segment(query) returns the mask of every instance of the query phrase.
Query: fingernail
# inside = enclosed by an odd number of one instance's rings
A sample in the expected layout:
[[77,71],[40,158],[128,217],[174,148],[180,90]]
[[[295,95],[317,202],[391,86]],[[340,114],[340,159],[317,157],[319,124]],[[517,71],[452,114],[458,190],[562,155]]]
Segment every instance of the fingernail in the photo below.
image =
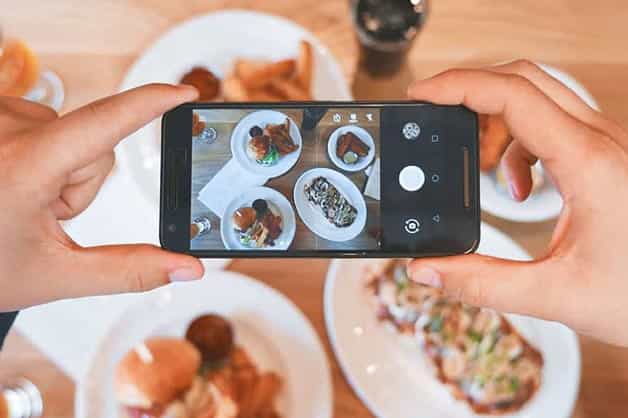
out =
[[431,268],[427,267],[420,267],[419,269],[413,270],[410,279],[415,282],[429,286],[435,288],[442,288],[442,284],[439,273],[435,270]]
[[512,182],[509,182],[508,185],[509,193],[512,199],[516,201],[518,201],[518,199],[515,186],[514,185]]
[[171,282],[175,282],[188,281],[200,279],[200,277],[196,271],[192,269],[188,268],[180,268],[169,273],[169,278]]

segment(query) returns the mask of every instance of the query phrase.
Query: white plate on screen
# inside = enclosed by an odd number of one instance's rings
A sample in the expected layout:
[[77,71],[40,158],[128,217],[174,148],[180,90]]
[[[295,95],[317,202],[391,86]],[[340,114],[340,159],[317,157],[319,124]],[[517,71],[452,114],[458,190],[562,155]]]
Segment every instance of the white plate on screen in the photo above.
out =
[[[349,86],[337,61],[325,46],[312,34],[300,26],[288,20],[271,15],[241,10],[228,10],[199,16],[185,21],[170,29],[141,55],[131,67],[120,86],[121,91],[152,82],[177,83],[185,72],[197,65],[208,67],[220,77],[225,77],[236,59],[244,57],[276,60],[297,55],[298,42],[303,39],[308,40],[313,46],[314,60],[313,96],[315,100],[352,100]],[[157,205],[159,200],[160,156],[160,121],[156,120],[130,136],[116,148],[119,166],[128,172],[139,185],[147,199]]]
[[262,370],[274,370],[283,378],[282,391],[276,404],[283,417],[332,418],[332,390],[329,367],[323,347],[311,324],[292,302],[276,291],[251,278],[233,272],[216,272],[209,279],[191,283],[173,285],[150,293],[121,316],[119,321],[107,334],[92,358],[87,372],[78,383],[75,406],[77,418],[113,418],[119,416],[114,395],[113,381],[116,364],[128,350],[148,337],[158,335],[182,336],[189,322],[199,315],[212,312],[223,315],[234,324],[236,342],[243,345]]
[[[361,233],[366,224],[367,212],[366,204],[363,196],[360,191],[354,183],[344,175],[337,171],[326,168],[314,168],[303,173],[296,182],[294,188],[294,200],[296,209],[299,216],[308,228],[315,234],[323,238],[331,241],[340,242],[351,240]],[[337,227],[327,220],[320,209],[309,202],[305,196],[304,187],[320,176],[324,177],[357,209],[357,217],[350,226],[341,228]]]
[[[433,375],[430,366],[418,347],[406,337],[401,337],[379,322],[365,291],[363,278],[360,274],[361,267],[370,260],[336,260],[330,266],[325,286],[324,307],[327,330],[334,351],[344,373],[356,393],[372,412],[380,418],[443,418],[458,417],[467,418],[478,417],[462,402],[454,401],[449,392]],[[503,416],[513,418],[569,418],[578,394],[580,376],[580,352],[577,337],[571,330],[559,324],[516,315],[507,315],[510,321],[544,356],[543,382],[537,393],[522,410],[517,413]],[[479,252],[512,259],[528,259],[527,254],[509,238],[492,227],[483,224]]]
[[[232,132],[230,145],[233,157],[241,167],[250,172],[257,175],[261,175],[270,178],[277,177],[289,171],[297,162],[302,152],[302,139],[300,130],[295,121],[282,112],[271,110],[260,110],[249,114],[242,118],[237,124]],[[287,118],[290,122],[289,134],[293,141],[298,147],[294,152],[280,156],[278,160],[274,165],[268,166],[261,165],[247,153],[248,144],[251,139],[249,132],[253,126],[257,126],[263,129],[269,124],[283,124]]]
[[[351,172],[355,172],[363,170],[371,164],[375,156],[375,143],[370,133],[363,128],[353,125],[347,125],[338,128],[330,135],[327,148],[329,157],[334,164],[340,169]],[[360,157],[355,164],[348,164],[338,157],[336,152],[338,141],[340,136],[349,132],[351,132],[369,147],[369,153],[364,157]]]
[[[288,199],[281,193],[273,189],[266,187],[256,187],[246,191],[229,203],[226,208],[221,223],[221,237],[226,248],[232,250],[287,250],[294,238],[296,230],[296,221],[294,211]],[[232,214],[241,207],[250,206],[257,199],[265,199],[269,203],[269,207],[277,214],[278,211],[282,218],[282,233],[275,242],[275,246],[258,249],[248,247],[240,243],[237,234],[234,229],[232,219]]]
[[[512,199],[507,191],[497,185],[494,172],[480,174],[481,206],[482,210],[501,218],[521,222],[539,222],[555,218],[559,215],[563,204],[562,198],[546,172],[544,176],[544,186],[523,202],[518,202]],[[550,75],[561,82],[574,92],[593,109],[599,110],[599,106],[589,92],[577,81],[572,77],[564,72],[548,65],[540,64],[540,67]]]

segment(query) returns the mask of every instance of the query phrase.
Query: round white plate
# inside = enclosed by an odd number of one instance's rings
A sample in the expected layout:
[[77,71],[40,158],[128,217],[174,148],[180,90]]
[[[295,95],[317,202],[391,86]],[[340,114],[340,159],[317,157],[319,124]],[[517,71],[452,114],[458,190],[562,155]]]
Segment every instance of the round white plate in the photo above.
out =
[[[523,202],[517,202],[510,197],[508,192],[501,189],[497,184],[494,172],[488,173],[480,172],[481,209],[493,215],[504,219],[521,222],[539,222],[555,218],[561,213],[563,203],[562,198],[547,173],[544,174],[545,180],[544,186]],[[539,64],[543,70],[573,91],[586,103],[593,109],[599,110],[599,106],[588,91],[578,82],[574,78],[562,71],[548,65]]]
[[[294,211],[288,199],[281,193],[273,189],[266,187],[256,187],[246,191],[237,197],[228,204],[225,210],[223,219],[221,221],[221,237],[226,248],[232,250],[287,250],[294,238],[296,230],[296,221]],[[251,205],[255,199],[263,199],[267,200],[271,209],[280,214],[282,218],[282,233],[275,242],[275,246],[263,248],[251,248],[243,245],[239,242],[238,235],[233,226],[232,215],[239,208]]]
[[[297,162],[302,152],[302,139],[300,131],[295,122],[284,113],[272,110],[260,110],[249,114],[242,118],[235,127],[232,133],[231,140],[231,150],[233,157],[242,168],[254,174],[265,176],[269,178],[277,177],[289,171]],[[287,118],[290,120],[290,124],[289,133],[293,141],[298,147],[296,151],[279,157],[278,161],[273,166],[265,166],[258,163],[247,153],[248,142],[252,139],[248,131],[254,126],[258,126],[263,129],[269,124],[283,124]]]
[[[334,164],[340,169],[351,172],[356,172],[364,169],[370,165],[375,156],[375,143],[370,133],[363,128],[353,125],[347,125],[338,128],[330,135],[327,148],[329,157]],[[360,157],[356,164],[348,164],[338,157],[336,153],[337,145],[339,137],[347,132],[351,132],[369,147],[369,154],[365,157]]]
[[231,272],[216,272],[209,278],[198,282],[172,285],[147,294],[142,300],[124,313],[103,340],[91,359],[87,372],[78,383],[75,406],[77,418],[113,418],[118,416],[117,403],[115,399],[113,382],[116,365],[125,353],[138,343],[151,336],[164,335],[183,336],[187,326],[196,316],[211,312],[218,313],[228,318],[234,325],[237,343],[242,344],[262,370],[272,370],[280,374],[284,382],[277,406],[281,415],[285,417],[320,418],[332,418],[332,390],[329,365],[322,345],[310,323],[292,302],[276,291],[251,278]]
[[[340,242],[351,240],[361,233],[366,224],[367,212],[366,204],[363,196],[355,184],[344,175],[334,170],[326,168],[314,168],[303,173],[296,182],[294,188],[294,200],[296,209],[298,214],[301,219],[310,230],[317,235],[323,238],[331,241]],[[308,201],[303,188],[319,175],[325,177],[330,183],[336,187],[339,191],[357,210],[357,216],[352,225],[342,228],[337,227],[327,220],[320,209]]]
[[[152,82],[178,83],[183,74],[193,67],[199,65],[207,67],[223,78],[230,70],[235,60],[243,57],[276,60],[297,56],[299,40],[305,39],[312,44],[314,53],[313,97],[317,100],[352,100],[349,86],[337,61],[325,46],[312,34],[300,26],[288,20],[271,15],[241,10],[228,10],[200,16],[184,21],[168,31],[141,55],[129,70],[120,87],[121,91]],[[118,163],[139,185],[145,197],[157,206],[159,200],[160,158],[160,121],[156,120],[130,136],[117,147]]]
[[[432,418],[477,417],[465,403],[454,400],[447,389],[438,381],[428,360],[424,358],[421,350],[411,338],[400,336],[377,320],[373,307],[366,292],[361,269],[369,260],[338,260],[333,262],[329,270],[325,287],[324,305],[327,330],[334,351],[344,373],[356,393],[372,412],[380,418]],[[544,358],[543,381],[537,393],[521,411],[506,416],[512,418],[565,418],[570,417],[578,392],[580,378],[580,353],[577,337],[572,331],[560,324],[516,315],[506,315],[515,327],[536,347],[542,352]],[[528,259],[527,254],[508,237],[491,227],[482,224],[482,238],[479,251],[485,254],[514,259]]]

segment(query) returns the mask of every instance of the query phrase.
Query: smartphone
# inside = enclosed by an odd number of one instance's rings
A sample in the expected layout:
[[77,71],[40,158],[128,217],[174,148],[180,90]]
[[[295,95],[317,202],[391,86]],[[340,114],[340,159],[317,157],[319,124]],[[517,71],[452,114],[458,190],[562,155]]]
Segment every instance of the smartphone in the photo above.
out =
[[446,106],[413,102],[291,102],[286,103],[191,103],[182,105],[166,113],[162,120],[162,142],[160,236],[162,248],[203,258],[228,257],[413,257],[465,254],[476,250],[480,237],[478,142],[477,114],[462,106]]

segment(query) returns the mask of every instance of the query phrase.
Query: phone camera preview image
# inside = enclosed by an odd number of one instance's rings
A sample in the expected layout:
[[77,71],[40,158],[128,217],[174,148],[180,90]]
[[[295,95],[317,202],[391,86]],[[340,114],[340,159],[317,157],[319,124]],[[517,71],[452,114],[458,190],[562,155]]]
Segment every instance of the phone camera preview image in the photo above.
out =
[[381,249],[380,170],[380,110],[371,108],[341,108],[307,107],[290,109],[270,110],[225,108],[219,109],[196,109],[192,111],[191,233],[190,250],[294,251],[371,251]]

